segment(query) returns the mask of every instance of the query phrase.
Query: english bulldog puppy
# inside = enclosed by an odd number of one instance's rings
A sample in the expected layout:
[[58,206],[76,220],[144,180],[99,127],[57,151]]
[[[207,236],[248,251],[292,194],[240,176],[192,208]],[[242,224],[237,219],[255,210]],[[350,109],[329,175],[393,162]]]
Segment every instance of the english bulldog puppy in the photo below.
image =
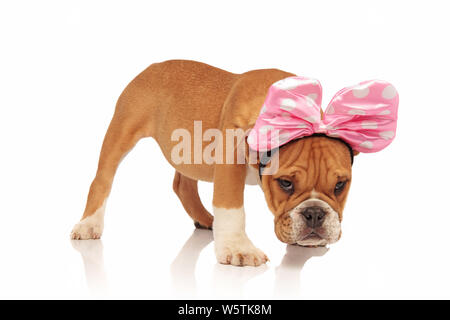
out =
[[[231,73],[199,62],[178,60],[153,64],[136,77],[125,89],[119,98],[101,150],[97,173],[91,185],[84,214],[71,233],[71,239],[99,239],[103,231],[106,201],[110,192],[114,176],[120,162],[142,137],[154,137],[167,160],[175,169],[173,188],[185,209],[198,228],[213,228],[216,258],[220,263],[241,266],[258,266],[268,261],[267,256],[251,242],[245,231],[244,190],[246,184],[259,184],[264,193],[267,204],[274,216],[275,234],[282,242],[307,246],[322,246],[336,242],[340,238],[342,214],[351,183],[353,156],[360,152],[375,152],[387,146],[394,138],[398,99],[395,89],[387,83],[375,80],[344,89],[335,96],[325,112],[321,111],[321,87],[318,81],[275,69],[255,70],[240,74]],[[198,180],[213,182],[213,215],[206,210],[199,197],[197,186]]]

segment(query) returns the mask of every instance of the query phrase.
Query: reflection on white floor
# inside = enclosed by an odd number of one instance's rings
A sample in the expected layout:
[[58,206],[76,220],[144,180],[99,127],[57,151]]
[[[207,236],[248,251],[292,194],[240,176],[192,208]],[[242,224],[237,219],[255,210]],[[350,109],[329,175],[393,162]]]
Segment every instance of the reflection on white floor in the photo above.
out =
[[300,293],[301,271],[306,262],[312,257],[317,256],[323,256],[329,249],[325,247],[310,248],[288,245],[286,248],[286,253],[283,258],[281,264],[276,268],[274,293],[276,297],[285,298],[289,298],[293,296],[298,296]]
[[[183,297],[195,297],[197,288],[196,273],[196,265],[202,250],[213,241],[212,231],[207,230],[195,229],[190,237],[186,241],[171,265],[171,272],[172,289],[174,296]],[[301,271],[303,267],[311,257],[322,256],[329,250],[325,247],[309,248],[297,246],[287,245],[285,254],[280,265],[276,268],[274,290],[274,298],[290,298],[300,293]],[[269,268],[266,264],[257,268],[251,267],[235,267],[216,263],[213,270],[212,285],[214,295],[223,298],[244,298],[243,292],[245,284],[252,279],[257,277],[266,272]],[[83,261],[86,283],[92,295],[108,296],[108,288],[107,277],[104,266],[103,255],[103,245],[102,240],[91,240],[85,241],[71,240],[73,248],[79,252]]]
[[102,240],[89,240],[83,241],[71,240],[73,248],[79,252],[82,258],[83,262],[86,280],[88,287],[93,295],[104,295],[108,293],[107,286],[107,279],[104,266],[103,251],[103,245]]
[[174,293],[181,295],[187,295],[196,292],[196,287],[195,270],[200,253],[207,245],[213,241],[212,231],[206,230],[195,229],[193,233],[186,242],[171,265],[171,275],[172,285]]

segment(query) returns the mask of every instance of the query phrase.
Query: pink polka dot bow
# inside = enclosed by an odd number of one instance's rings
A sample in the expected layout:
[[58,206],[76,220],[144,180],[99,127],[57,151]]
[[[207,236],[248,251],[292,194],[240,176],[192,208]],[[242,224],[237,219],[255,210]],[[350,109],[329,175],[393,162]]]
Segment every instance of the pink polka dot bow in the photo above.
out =
[[322,88],[318,80],[297,76],[286,78],[275,83],[270,87],[260,114],[254,127],[250,132],[247,140],[251,149],[258,151],[265,151],[279,147],[294,139],[310,136],[316,133],[321,133],[331,137],[340,138],[349,144],[354,150],[367,153],[380,151],[391,143],[395,136],[397,120],[397,114],[399,98],[396,90],[391,84],[378,80],[366,81],[353,86],[342,89],[332,99],[322,117],[321,112]]

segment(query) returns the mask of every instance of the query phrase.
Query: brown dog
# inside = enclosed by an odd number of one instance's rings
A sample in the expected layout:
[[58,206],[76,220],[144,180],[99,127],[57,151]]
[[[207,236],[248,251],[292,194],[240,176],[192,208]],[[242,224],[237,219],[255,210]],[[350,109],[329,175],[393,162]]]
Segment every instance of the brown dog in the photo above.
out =
[[[182,128],[195,135],[194,121],[201,121],[203,132],[213,128],[225,134],[227,129],[251,129],[255,123],[270,85],[279,80],[294,75],[277,69],[256,70],[241,74],[233,74],[198,62],[175,60],[151,65],[130,83],[119,98],[114,115],[105,137],[101,151],[97,174],[91,185],[85,210],[81,221],[75,225],[71,235],[72,239],[99,239],[102,233],[105,205],[117,167],[123,158],[142,137],[152,137],[157,141],[164,155],[176,170],[173,187],[187,212],[198,226],[209,228],[213,227],[216,255],[219,262],[224,264],[257,266],[267,261],[265,254],[254,246],[245,233],[243,199],[245,183],[257,182],[263,189],[268,206],[275,216],[275,233],[280,240],[289,244],[312,245],[324,245],[337,241],[340,236],[340,222],[351,179],[352,150],[342,141],[322,136],[314,136],[293,141],[279,149],[279,169],[273,174],[259,174],[259,163],[197,163],[193,157],[191,163],[179,163],[173,160],[173,151],[177,144],[173,139],[173,131]],[[202,205],[197,190],[197,180],[214,182],[213,207],[214,218]],[[206,140],[199,145],[191,142],[192,150],[201,152],[209,144]],[[223,146],[231,143],[223,139]],[[246,147],[246,160],[250,156]],[[239,156],[235,153],[231,156],[235,159]]]

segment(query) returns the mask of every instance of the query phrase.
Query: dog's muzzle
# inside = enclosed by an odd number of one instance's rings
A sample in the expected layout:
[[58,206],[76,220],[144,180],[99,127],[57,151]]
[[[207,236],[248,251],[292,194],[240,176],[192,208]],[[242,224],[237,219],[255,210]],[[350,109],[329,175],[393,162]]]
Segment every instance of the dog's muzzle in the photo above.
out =
[[340,225],[340,221],[338,213],[334,210],[325,201],[317,199],[308,199],[289,211],[283,214],[275,222],[275,230],[278,238],[283,242],[291,244],[297,244],[305,246],[321,246],[336,242],[339,238],[341,230]]

